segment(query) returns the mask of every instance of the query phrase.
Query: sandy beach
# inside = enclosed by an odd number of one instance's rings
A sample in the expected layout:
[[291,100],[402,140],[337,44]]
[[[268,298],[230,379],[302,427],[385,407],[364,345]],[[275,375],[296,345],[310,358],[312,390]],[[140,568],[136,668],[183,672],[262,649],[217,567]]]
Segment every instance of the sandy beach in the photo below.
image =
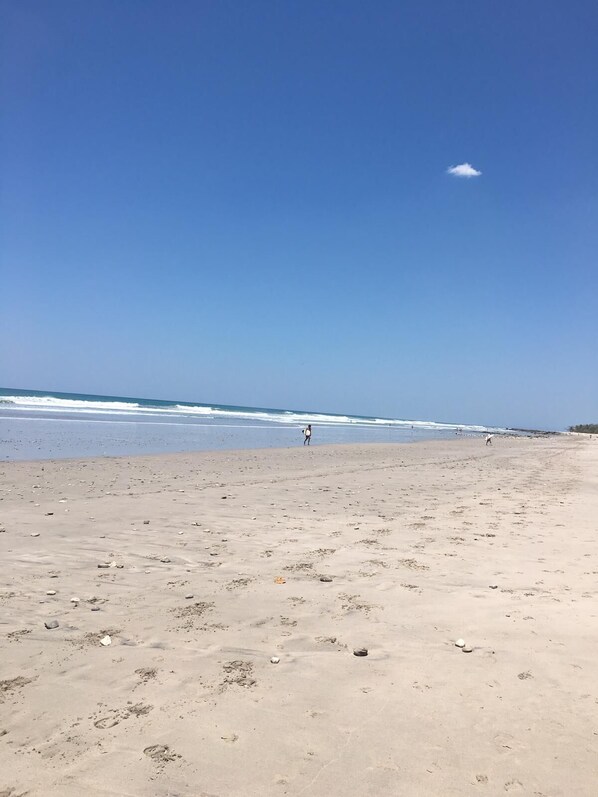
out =
[[[565,435],[539,439],[453,440],[401,445],[357,445],[122,458],[8,463],[0,464],[0,797],[142,797],[318,797],[326,795],[533,795],[537,797],[593,797],[598,791],[598,561],[598,440]],[[454,645],[461,637],[470,653]]]

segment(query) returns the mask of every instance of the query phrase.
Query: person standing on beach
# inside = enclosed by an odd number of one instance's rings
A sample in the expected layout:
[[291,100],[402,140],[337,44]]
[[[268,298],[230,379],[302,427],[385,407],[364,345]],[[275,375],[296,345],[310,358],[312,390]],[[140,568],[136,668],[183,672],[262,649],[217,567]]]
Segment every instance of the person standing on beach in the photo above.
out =
[[486,446],[491,445],[492,445],[492,440],[493,436],[492,434],[488,434],[486,437]]
[[310,445],[311,437],[312,433],[311,424],[310,424],[303,430],[304,438],[304,445]]

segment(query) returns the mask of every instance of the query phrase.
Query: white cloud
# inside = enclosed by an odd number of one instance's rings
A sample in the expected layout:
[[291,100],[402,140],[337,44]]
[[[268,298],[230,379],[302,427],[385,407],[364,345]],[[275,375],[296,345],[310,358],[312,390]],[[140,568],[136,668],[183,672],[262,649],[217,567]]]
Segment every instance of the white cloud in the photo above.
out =
[[480,176],[482,172],[475,169],[471,164],[467,163],[463,163],[456,166],[449,167],[447,170],[447,173],[457,177],[463,177],[468,178]]

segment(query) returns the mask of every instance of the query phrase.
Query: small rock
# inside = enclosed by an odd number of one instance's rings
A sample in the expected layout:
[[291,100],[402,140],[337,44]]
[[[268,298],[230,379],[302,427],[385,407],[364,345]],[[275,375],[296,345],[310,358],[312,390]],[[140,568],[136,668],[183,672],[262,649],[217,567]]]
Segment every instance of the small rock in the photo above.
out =
[[106,569],[110,567],[109,563],[101,563],[96,566],[101,569]]
[[124,565],[122,564],[118,564],[115,566],[119,569],[123,569],[124,567]]
[[48,620],[50,621],[45,621],[44,625],[45,625],[46,629],[50,629],[48,630],[54,629],[59,627],[59,622],[56,620]]
[[277,664],[280,662],[280,658],[276,656],[272,656],[270,660],[271,663],[273,664]]
[[76,604],[80,603],[80,598],[76,597],[72,597],[70,600],[71,603]]
[[225,495],[223,496],[221,496],[221,500],[226,500],[227,498],[227,496]]
[[194,598],[194,594],[187,594],[186,596],[185,594],[185,599],[192,599]]
[[111,645],[112,639],[111,641],[111,636],[107,635],[100,640],[100,644],[103,646],[107,646]]
[[57,594],[56,590],[48,590],[47,592],[46,590],[46,595],[51,596],[53,596]]
[[30,537],[39,537],[40,535],[40,533],[36,532],[35,533],[31,533]]
[[196,526],[200,526],[201,524],[199,522],[195,521],[194,520],[191,524],[191,525]]
[[464,645],[462,648],[462,652],[467,653],[471,653],[473,649],[470,645]]
[[46,512],[46,514],[45,512],[46,516],[51,516],[55,514],[52,512]]
[[462,639],[458,639],[455,643],[455,646],[461,648],[465,647],[466,642]]
[[150,520],[144,520],[143,523],[144,525],[148,525],[150,524]]
[[320,577],[320,581],[322,582],[329,583],[333,581],[332,577],[324,575]]
[[357,648],[352,651],[354,655],[359,657],[363,657],[368,655],[368,649],[364,647],[360,647],[362,648]]
[[91,611],[95,612],[100,611],[100,607],[96,606],[92,606],[91,609]]
[[171,560],[167,557],[165,557],[160,560],[163,563],[170,563]]
[[497,589],[498,587],[498,585],[494,584],[490,585],[489,584],[489,588],[493,590]]

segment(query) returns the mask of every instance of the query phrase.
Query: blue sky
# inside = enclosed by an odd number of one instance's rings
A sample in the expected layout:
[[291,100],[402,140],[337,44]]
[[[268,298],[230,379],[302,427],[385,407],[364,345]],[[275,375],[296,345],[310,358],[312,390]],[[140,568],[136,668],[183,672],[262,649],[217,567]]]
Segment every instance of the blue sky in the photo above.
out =
[[[2,40],[0,384],[6,386],[343,412],[413,418],[557,428],[598,418],[598,5],[592,0],[353,2],[290,2],[14,1],[0,2]],[[482,174],[469,178],[450,175],[446,169],[468,162]]]

